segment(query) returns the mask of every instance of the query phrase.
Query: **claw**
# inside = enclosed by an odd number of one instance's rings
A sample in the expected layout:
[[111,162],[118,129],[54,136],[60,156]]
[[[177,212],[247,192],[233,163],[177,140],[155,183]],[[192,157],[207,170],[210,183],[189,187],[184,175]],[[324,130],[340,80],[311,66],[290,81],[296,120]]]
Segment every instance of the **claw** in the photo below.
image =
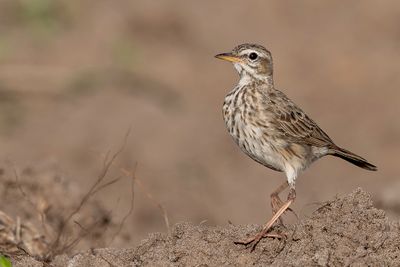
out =
[[248,239],[248,240],[241,242],[235,242],[235,244],[239,244],[247,246],[246,247],[251,244],[251,251],[254,251],[255,248],[262,238],[267,237],[272,237],[276,238],[278,234],[269,234],[268,232],[272,226],[280,217],[289,207],[295,198],[291,198],[286,201],[267,223],[263,226],[263,228],[258,234],[253,237]]
[[256,246],[260,241],[263,238],[268,238],[266,237],[281,239],[285,237],[281,235],[273,233],[263,233],[263,230],[256,235],[244,241],[235,241],[234,244],[239,245],[243,245],[247,247],[249,247],[250,244],[251,246],[251,251],[254,251]]

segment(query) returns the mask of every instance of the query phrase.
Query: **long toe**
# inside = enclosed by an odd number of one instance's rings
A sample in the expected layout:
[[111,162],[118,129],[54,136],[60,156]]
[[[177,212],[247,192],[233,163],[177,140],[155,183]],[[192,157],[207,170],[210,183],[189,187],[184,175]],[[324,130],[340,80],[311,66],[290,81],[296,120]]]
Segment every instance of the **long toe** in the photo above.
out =
[[269,230],[280,217],[289,207],[293,201],[293,199],[292,198],[287,200],[283,205],[272,217],[263,227],[261,231],[253,238],[251,238],[243,242],[242,242],[237,243],[240,244],[246,245],[251,244],[252,246],[252,251],[253,251],[258,243],[261,239],[262,238],[267,235]]
[[259,242],[264,236],[263,230],[256,235],[248,239],[247,240],[234,242],[236,244],[243,245],[247,247],[251,247],[251,251],[255,251],[254,250],[256,246]]
[[242,241],[235,241],[234,244],[239,245],[243,245],[247,247],[251,247],[251,251],[254,251],[255,248],[262,238],[268,238],[266,237],[272,238],[276,238],[281,239],[285,238],[285,236],[281,234],[273,233],[267,233],[264,231],[260,231],[258,234],[246,240]]

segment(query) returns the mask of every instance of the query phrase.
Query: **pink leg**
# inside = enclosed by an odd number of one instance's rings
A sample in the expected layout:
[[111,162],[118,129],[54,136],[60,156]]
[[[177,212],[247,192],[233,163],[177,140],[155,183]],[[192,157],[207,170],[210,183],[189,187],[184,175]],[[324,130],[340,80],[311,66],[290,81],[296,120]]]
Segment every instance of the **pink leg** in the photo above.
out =
[[[287,181],[286,181],[278,187],[275,191],[271,193],[271,205],[273,214],[276,214],[280,208],[284,205],[284,202],[280,199],[279,194],[286,189],[289,185]],[[297,214],[290,208],[286,209],[290,211],[297,217]],[[279,220],[282,225],[283,223],[282,218],[280,216]]]
[[296,196],[295,188],[291,188],[288,196],[288,200],[281,206],[269,221],[265,224],[260,232],[256,235],[255,236],[244,241],[235,242],[235,244],[249,245],[252,244],[251,247],[251,251],[253,251],[261,239],[265,237],[277,237],[277,235],[268,234],[268,232],[272,226],[289,207],[293,202]]

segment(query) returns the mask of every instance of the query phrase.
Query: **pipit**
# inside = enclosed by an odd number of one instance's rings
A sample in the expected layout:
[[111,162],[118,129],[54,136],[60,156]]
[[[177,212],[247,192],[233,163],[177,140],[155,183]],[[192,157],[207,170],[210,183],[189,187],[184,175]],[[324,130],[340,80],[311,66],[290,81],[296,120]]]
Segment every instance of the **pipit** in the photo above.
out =
[[[232,62],[240,77],[238,84],[225,98],[223,106],[223,117],[228,131],[242,151],[255,161],[271,169],[285,173],[287,180],[271,194],[271,204],[274,216],[266,223],[258,234],[245,241],[235,243],[252,246],[252,251],[263,237],[274,237],[278,235],[268,232],[274,224],[289,207],[296,197],[295,185],[298,175],[317,160],[327,155],[339,157],[361,168],[372,171],[376,171],[377,167],[371,164],[361,157],[336,145],[328,135],[301,109],[282,92],[276,89],[273,82],[273,66],[271,53],[261,45],[253,44],[243,44],[236,47],[230,52],[216,55],[216,58]],[[279,194],[289,186],[289,192],[286,203],[280,200]]]

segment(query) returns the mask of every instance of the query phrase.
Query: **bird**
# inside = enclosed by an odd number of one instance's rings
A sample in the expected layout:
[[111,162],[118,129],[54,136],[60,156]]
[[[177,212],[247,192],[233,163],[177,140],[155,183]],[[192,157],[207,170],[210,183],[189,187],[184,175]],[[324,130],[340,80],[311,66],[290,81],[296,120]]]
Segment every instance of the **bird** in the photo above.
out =
[[[251,247],[252,252],[263,237],[279,237],[279,235],[270,233],[272,227],[286,210],[291,210],[290,206],[294,201],[296,197],[295,187],[298,176],[314,162],[323,157],[329,155],[341,158],[365,170],[376,171],[377,167],[358,155],[336,145],[328,135],[299,107],[281,91],[275,88],[273,77],[273,62],[271,52],[264,47],[257,44],[246,43],[236,46],[231,52],[218,54],[216,58],[231,62],[239,75],[239,82],[225,97],[223,105],[223,117],[227,130],[241,150],[253,160],[270,169],[285,173],[286,181],[276,189],[271,195],[272,218],[265,223],[260,232],[247,240],[234,242]],[[289,192],[285,203],[280,199],[279,194],[289,187]]]

